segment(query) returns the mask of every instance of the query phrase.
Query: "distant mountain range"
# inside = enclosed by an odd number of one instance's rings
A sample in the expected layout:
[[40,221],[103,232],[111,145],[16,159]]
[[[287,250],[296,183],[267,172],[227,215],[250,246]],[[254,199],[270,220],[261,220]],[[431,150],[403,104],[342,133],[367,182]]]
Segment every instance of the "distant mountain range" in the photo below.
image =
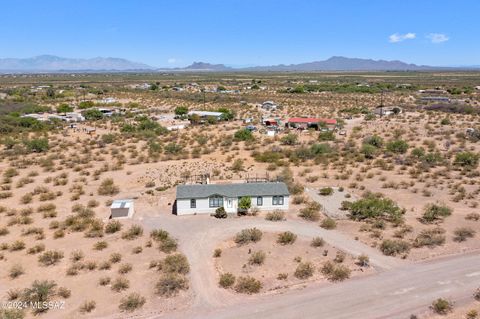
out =
[[67,71],[116,71],[139,70],[152,70],[154,68],[145,64],[133,62],[125,59],[108,57],[106,58],[100,57],[88,59],[78,59],[64,58],[51,55],[41,55],[36,57],[21,59],[9,58],[0,59],[0,71],[7,72],[44,72]]
[[295,71],[304,72],[327,71],[422,71],[445,70],[456,70],[479,69],[479,66],[451,67],[441,67],[411,64],[396,60],[392,61],[354,58],[335,56],[323,61],[317,61],[305,63],[285,65],[283,64],[278,65],[237,68],[228,67],[223,64],[214,64],[202,62],[196,62],[184,68],[157,68],[141,63],[133,62],[125,59],[117,58],[106,58],[100,57],[88,59],[77,59],[65,58],[49,55],[42,55],[31,58],[21,59],[8,58],[0,59],[0,73],[18,73],[25,72],[29,73],[56,72],[123,72],[128,71],[151,72],[161,71],[164,72],[193,72],[200,71],[204,72],[208,71],[215,72],[238,72],[242,71],[251,72],[259,71],[266,72],[270,71],[275,72],[291,72]]

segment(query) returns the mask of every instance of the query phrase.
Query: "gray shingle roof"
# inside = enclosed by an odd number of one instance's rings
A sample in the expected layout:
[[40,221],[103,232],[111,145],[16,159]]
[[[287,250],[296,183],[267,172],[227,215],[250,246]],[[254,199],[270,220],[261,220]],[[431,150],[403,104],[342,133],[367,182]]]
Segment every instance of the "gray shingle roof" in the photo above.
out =
[[226,184],[206,184],[184,185],[178,185],[176,191],[176,198],[179,199],[202,198],[206,198],[212,195],[221,195],[227,197],[258,196],[266,196],[281,195],[288,196],[289,192],[285,183],[281,182],[264,182],[262,183],[248,183]]

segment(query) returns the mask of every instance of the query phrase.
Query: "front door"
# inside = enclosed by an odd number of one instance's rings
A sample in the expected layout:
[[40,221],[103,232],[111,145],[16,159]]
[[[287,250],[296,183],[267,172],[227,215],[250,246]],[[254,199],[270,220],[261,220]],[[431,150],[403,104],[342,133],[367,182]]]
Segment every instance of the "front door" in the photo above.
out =
[[225,208],[228,214],[229,213],[233,213],[237,210],[236,209],[235,205],[236,206],[235,202],[233,198],[226,198],[226,203]]

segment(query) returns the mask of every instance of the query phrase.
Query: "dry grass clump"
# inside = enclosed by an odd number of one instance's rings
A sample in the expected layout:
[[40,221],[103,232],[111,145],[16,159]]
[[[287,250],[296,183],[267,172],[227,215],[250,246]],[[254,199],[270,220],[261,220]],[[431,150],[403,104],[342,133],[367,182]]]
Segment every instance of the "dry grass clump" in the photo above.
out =
[[219,286],[226,289],[227,288],[229,288],[233,286],[235,282],[235,278],[236,279],[234,275],[230,273],[224,273],[220,275],[219,284]]
[[254,243],[260,241],[262,237],[262,233],[259,229],[255,228],[252,228],[248,229],[244,229],[237,233],[234,239],[235,243],[239,245],[244,245],[252,242]]
[[252,277],[248,276],[244,277],[240,277],[236,280],[235,291],[239,293],[250,294],[259,293],[263,285],[260,281]]
[[132,225],[128,230],[123,232],[121,237],[123,238],[121,239],[132,240],[133,240],[143,235],[143,229],[141,226],[137,225]]
[[132,293],[122,298],[120,301],[119,309],[123,311],[130,312],[132,312],[140,308],[144,305],[146,301],[145,297],[144,297],[137,293]]

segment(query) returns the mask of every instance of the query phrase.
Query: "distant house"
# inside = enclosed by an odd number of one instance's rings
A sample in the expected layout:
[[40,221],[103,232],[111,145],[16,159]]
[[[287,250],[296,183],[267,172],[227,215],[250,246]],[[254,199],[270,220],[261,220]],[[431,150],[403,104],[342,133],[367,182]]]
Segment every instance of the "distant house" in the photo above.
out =
[[379,106],[374,109],[374,114],[378,115],[379,116],[386,116],[398,114],[402,113],[402,108],[401,108],[397,106]]
[[110,210],[111,208],[111,218],[130,218],[133,216],[134,212],[134,203],[132,199],[122,199],[120,200],[114,200],[111,205]]
[[281,119],[276,117],[274,118],[262,118],[262,124],[267,127],[279,127],[281,124],[282,126]]
[[266,101],[262,103],[261,108],[269,111],[272,110],[276,110],[278,106],[277,105],[277,104],[272,101]]
[[42,114],[29,113],[31,114],[26,114],[19,116],[22,118],[31,118],[35,119],[39,121],[47,121],[47,117],[46,119]]
[[203,111],[191,111],[187,114],[189,118],[194,115],[197,115],[200,119],[204,120],[209,118],[212,117],[219,121],[222,120],[223,116],[223,113],[221,112]]
[[250,197],[251,201],[251,207],[255,207],[261,210],[287,210],[289,206],[289,192],[285,183],[281,182],[258,182],[254,183],[216,184],[177,185],[176,196],[175,211],[177,215],[200,214],[209,214],[214,213],[217,208],[224,207],[227,213],[237,213],[239,200],[243,197]]
[[445,102],[449,103],[450,102],[450,98],[446,97],[438,96],[430,96],[426,97],[421,97],[420,100],[422,102]]
[[85,121],[85,117],[80,113],[72,112],[68,112],[70,113],[66,113],[66,119],[67,117],[68,121],[75,122],[81,122]]
[[327,128],[332,129],[337,125],[337,121],[335,119],[317,118],[294,117],[289,119],[286,124],[286,127],[291,128],[304,129],[308,129],[312,128],[316,130],[319,130],[323,125]]
[[476,86],[475,88],[476,90],[480,90],[480,86]]

